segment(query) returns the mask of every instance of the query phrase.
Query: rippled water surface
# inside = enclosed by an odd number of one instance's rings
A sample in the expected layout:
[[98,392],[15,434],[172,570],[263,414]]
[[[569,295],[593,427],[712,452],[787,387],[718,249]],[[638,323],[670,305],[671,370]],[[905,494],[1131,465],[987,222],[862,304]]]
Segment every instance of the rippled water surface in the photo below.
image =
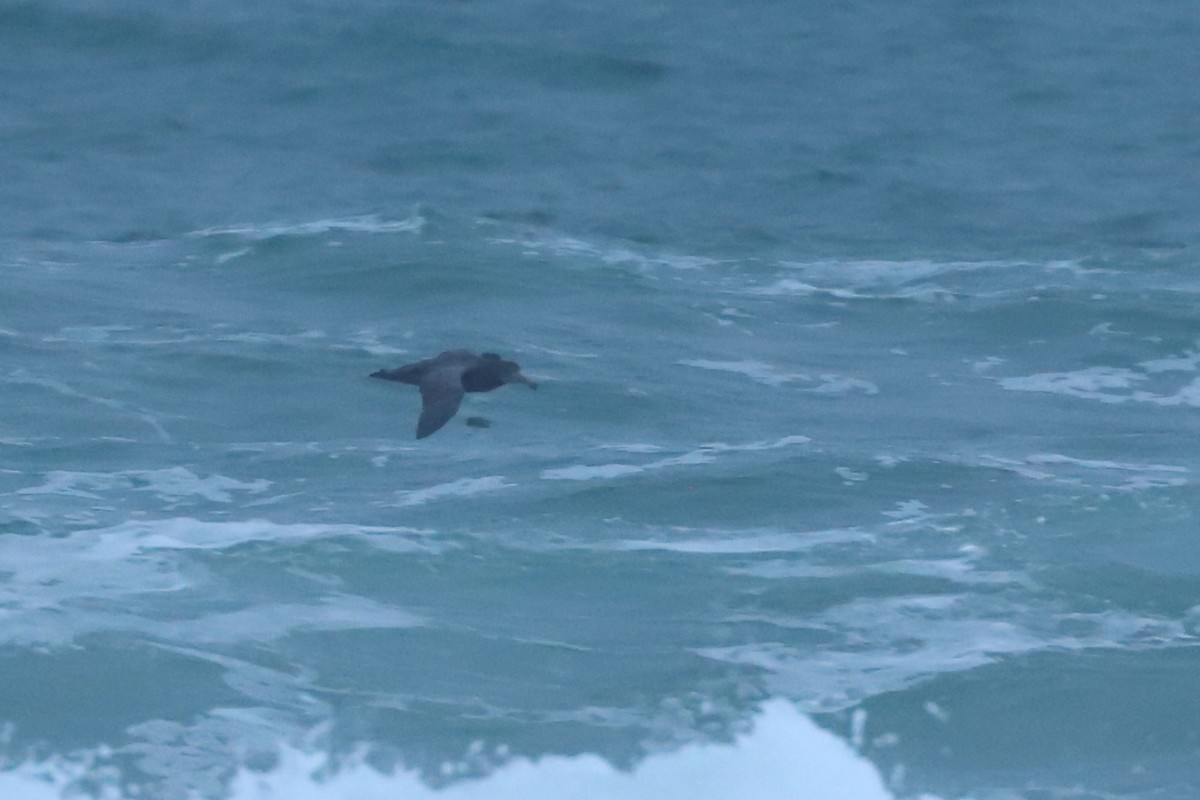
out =
[[[31,2],[0,9],[0,357],[0,796],[7,798],[746,797],[1186,799],[1200,791],[1200,545],[1196,540],[1200,327],[1197,239],[1195,14],[1181,1],[1143,9],[852,3],[834,7],[537,3],[277,3],[259,5]],[[458,346],[503,353],[540,384],[471,395],[443,431],[415,441],[419,391],[366,376]]]

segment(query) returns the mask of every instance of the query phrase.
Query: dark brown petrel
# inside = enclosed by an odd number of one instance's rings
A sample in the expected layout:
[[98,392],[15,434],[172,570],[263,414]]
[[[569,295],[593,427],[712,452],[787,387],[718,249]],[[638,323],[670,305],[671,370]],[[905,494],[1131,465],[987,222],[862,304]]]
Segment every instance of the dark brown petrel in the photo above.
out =
[[422,399],[422,410],[416,430],[416,438],[421,439],[441,429],[458,411],[465,392],[487,392],[509,383],[522,383],[535,390],[538,385],[522,374],[517,363],[503,359],[495,353],[476,354],[468,349],[441,352],[438,356],[394,369],[376,371],[370,376],[419,386]]

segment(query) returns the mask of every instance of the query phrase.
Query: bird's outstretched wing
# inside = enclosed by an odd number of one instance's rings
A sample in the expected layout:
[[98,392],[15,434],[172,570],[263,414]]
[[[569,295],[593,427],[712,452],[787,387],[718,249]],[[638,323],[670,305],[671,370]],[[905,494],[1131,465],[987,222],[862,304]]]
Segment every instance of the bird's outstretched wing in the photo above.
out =
[[422,398],[422,410],[417,427],[416,438],[423,438],[439,430],[456,414],[464,395],[462,380],[464,369],[461,364],[451,364],[430,370],[422,377],[419,385]]

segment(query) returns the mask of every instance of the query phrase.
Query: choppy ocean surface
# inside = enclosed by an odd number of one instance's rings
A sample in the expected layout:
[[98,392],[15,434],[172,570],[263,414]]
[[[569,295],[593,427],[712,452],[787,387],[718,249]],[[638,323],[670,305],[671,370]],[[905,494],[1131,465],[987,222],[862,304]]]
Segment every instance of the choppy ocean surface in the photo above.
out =
[[[811,798],[883,800],[1189,800],[1200,795],[1200,94],[1200,17],[1194,3],[710,2],[83,2],[0,3],[0,798],[190,798]],[[540,385],[469,396],[445,430],[416,442],[417,389],[366,376],[458,346],[514,357]]]

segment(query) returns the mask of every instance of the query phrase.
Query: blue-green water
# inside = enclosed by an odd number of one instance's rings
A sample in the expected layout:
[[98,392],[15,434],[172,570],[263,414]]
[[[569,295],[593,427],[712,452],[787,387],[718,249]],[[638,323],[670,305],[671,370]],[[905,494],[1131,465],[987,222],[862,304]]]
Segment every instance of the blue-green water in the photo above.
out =
[[[0,798],[202,798],[759,797],[1187,800],[1200,794],[1200,557],[1197,434],[1200,403],[1200,94],[1200,18],[1192,4],[761,3],[271,3],[29,2],[0,5]],[[444,431],[416,442],[417,389],[365,376],[457,346],[514,357],[541,386],[471,395]]]

